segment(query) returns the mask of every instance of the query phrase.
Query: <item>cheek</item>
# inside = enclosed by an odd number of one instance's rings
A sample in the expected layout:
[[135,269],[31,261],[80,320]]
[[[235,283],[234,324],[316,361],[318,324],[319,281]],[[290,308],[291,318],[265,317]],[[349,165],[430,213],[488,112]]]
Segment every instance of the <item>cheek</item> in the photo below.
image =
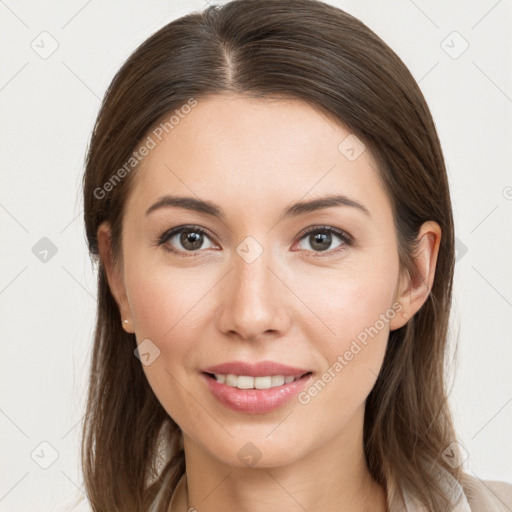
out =
[[[317,339],[320,333],[322,337],[329,340],[328,345],[336,349],[344,349],[346,343],[376,324],[378,331],[389,331],[389,319],[394,317],[395,311],[392,307],[398,274],[398,262],[390,258],[386,264],[375,264],[370,257],[367,261],[361,260],[355,264],[342,268],[325,271],[322,278],[320,271],[302,281],[299,293],[314,315],[308,315],[308,325],[310,329],[311,339]],[[385,315],[384,326],[382,322],[383,314]]]
[[156,267],[142,272],[138,269],[143,269],[145,265],[136,265],[127,274],[127,290],[130,307],[134,316],[134,325],[137,335],[163,341],[172,339],[175,334],[186,328],[187,324],[195,324],[198,319],[198,314],[201,310],[201,302],[205,297],[211,284],[203,279],[199,280],[194,277],[194,272],[177,269]]
[[134,321],[134,326],[138,344],[148,339],[157,347],[158,356],[149,365],[143,365],[144,372],[152,389],[160,402],[170,416],[187,430],[190,417],[190,397],[184,384],[189,380],[190,356],[194,353],[194,341],[198,339],[195,333],[201,331],[200,324],[204,315],[205,296],[211,284],[194,280],[192,276],[174,269],[157,267],[153,270],[139,271],[143,266],[132,267],[127,286],[127,290]]
[[332,299],[326,304],[320,317],[334,332],[333,336],[316,320],[310,326],[308,336],[324,365],[322,370],[314,378],[310,386],[304,390],[298,398],[305,411],[317,411],[322,418],[326,436],[335,435],[340,425],[345,425],[364,404],[375,383],[382,366],[387,345],[391,318],[398,314],[392,307],[392,288],[383,280],[377,288],[374,283],[367,285],[360,281],[351,284],[346,281],[345,286],[332,286],[330,291]]
[[387,344],[391,322],[401,307],[398,303],[394,303],[394,295],[398,272],[398,259],[389,258],[386,262],[369,258],[367,262],[360,261],[360,265],[334,272],[318,282],[305,282],[302,291],[302,296],[314,314],[303,315],[307,320],[303,325],[309,339],[329,373],[325,378],[338,384],[328,385],[343,394],[348,402],[364,400],[371,389],[381,368]]

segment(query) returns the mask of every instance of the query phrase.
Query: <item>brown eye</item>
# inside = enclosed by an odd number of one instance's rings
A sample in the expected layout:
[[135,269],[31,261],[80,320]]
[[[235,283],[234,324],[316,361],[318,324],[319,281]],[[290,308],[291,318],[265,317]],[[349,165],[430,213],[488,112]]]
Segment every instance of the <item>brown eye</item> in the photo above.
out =
[[316,233],[308,235],[308,240],[310,245],[313,249],[321,251],[328,250],[332,243],[332,235],[329,233]]
[[176,253],[197,252],[202,249],[215,247],[211,242],[209,246],[204,247],[205,242],[210,240],[210,237],[207,235],[205,230],[196,226],[181,226],[166,232],[160,239],[159,244],[164,246],[169,250]]
[[179,235],[179,240],[183,247],[187,250],[191,250],[191,251],[195,250],[200,249],[203,243],[203,239],[204,235],[200,233],[192,231],[182,231]]
[[[310,250],[314,252],[323,252],[327,251],[332,252],[343,249],[344,246],[351,245],[351,237],[340,230],[330,227],[316,227],[306,232],[301,238],[301,243],[303,240],[306,242],[305,246],[299,247],[303,249]],[[332,246],[333,242],[335,242],[336,238],[341,241],[336,245]]]

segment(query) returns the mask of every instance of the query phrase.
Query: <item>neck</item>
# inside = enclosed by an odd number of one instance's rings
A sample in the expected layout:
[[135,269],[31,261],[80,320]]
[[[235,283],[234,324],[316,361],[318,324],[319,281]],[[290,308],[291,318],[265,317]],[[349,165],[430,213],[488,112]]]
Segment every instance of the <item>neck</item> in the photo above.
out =
[[357,414],[351,424],[335,438],[321,444],[301,458],[293,460],[289,463],[264,467],[240,467],[226,464],[198,445],[188,436],[184,434],[184,445],[187,471],[186,484],[183,488],[184,496],[176,497],[181,506],[175,510],[208,510],[212,512],[265,512],[269,510],[279,510],[285,512],[296,512],[306,510],[310,512],[387,512],[385,489],[372,479],[365,461],[362,436],[363,414]]

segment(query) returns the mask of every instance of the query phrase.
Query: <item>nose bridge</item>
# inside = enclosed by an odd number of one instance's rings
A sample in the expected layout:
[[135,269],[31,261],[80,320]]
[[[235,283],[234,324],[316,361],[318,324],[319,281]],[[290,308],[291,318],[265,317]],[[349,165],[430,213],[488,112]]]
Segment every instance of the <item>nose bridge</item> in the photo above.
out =
[[287,326],[285,299],[282,288],[283,285],[270,269],[274,266],[271,250],[259,243],[251,237],[247,237],[236,249],[236,254],[233,254],[233,263],[232,270],[228,275],[229,285],[224,288],[224,295],[220,301],[221,306],[220,323],[219,327],[223,332],[235,331],[244,338],[257,338],[268,331],[282,331]]

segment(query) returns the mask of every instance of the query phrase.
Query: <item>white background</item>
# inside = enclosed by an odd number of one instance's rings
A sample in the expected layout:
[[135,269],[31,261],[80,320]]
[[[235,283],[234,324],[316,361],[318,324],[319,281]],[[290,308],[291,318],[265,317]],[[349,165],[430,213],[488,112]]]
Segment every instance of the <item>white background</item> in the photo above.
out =
[[[102,96],[117,69],[141,42],[170,20],[206,6],[205,1],[87,1],[48,2],[0,0],[0,51],[2,66],[0,80],[2,185],[0,189],[1,255],[0,293],[2,346],[0,412],[1,452],[0,511],[68,510],[73,498],[82,494],[82,478],[79,468],[79,443],[95,314],[95,275],[87,254],[82,218],[81,181],[85,152]],[[452,334],[459,337],[459,356],[450,400],[463,446],[470,453],[464,469],[482,478],[512,481],[512,267],[512,175],[511,166],[512,128],[512,2],[508,0],[451,1],[329,1],[362,20],[398,53],[419,83],[436,122],[448,167],[459,248],[456,270]],[[42,263],[31,250],[45,236],[57,247],[57,253]],[[59,44],[55,52],[44,60],[30,45],[51,48],[52,38]],[[37,465],[52,462],[52,449],[39,443],[48,442],[59,456],[47,470]],[[464,39],[470,46],[457,58],[451,58],[464,48]]]

